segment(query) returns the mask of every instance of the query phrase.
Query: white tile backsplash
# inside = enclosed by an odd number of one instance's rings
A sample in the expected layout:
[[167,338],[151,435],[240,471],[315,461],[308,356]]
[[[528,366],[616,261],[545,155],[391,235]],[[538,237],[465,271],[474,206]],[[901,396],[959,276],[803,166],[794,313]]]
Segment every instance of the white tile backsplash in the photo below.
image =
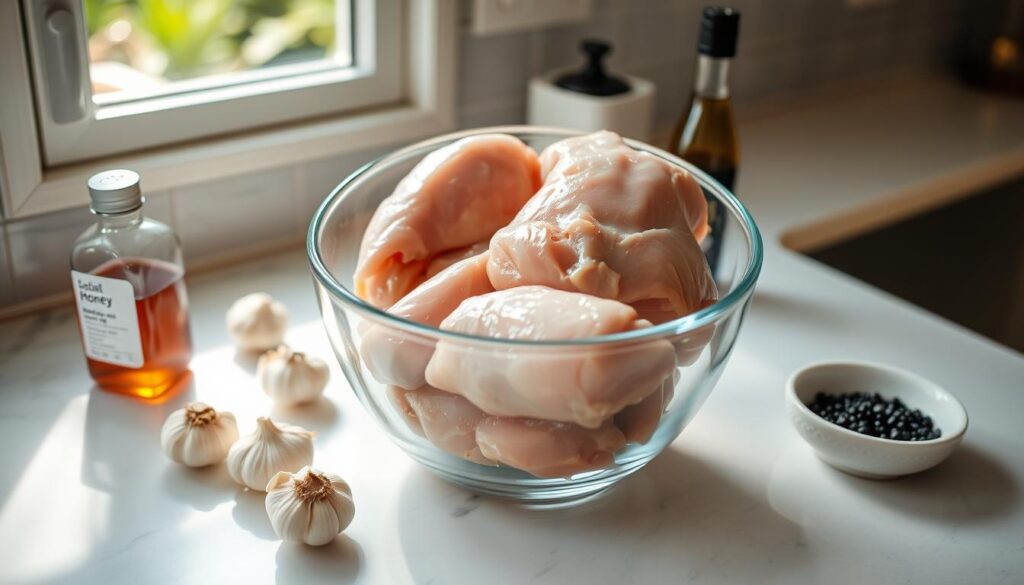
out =
[[798,44],[806,29],[804,16],[807,5],[816,0],[766,0],[752,5],[745,10],[741,10],[740,30],[741,46],[763,48],[791,44]]
[[18,302],[30,302],[69,290],[70,251],[73,243],[82,232],[96,220],[85,206],[11,222],[6,225],[10,249],[11,265]]
[[501,125],[520,124],[526,122],[526,104],[525,97],[512,96],[508,99],[498,100],[480,104],[475,104],[471,107],[463,108],[459,113],[457,123],[460,128],[472,128]]
[[[70,253],[73,243],[82,232],[96,221],[96,217],[84,206],[7,223],[5,227],[7,232],[10,252],[11,272],[15,283],[16,297],[19,302],[33,301],[69,290],[68,274]],[[169,197],[165,192],[147,195],[144,211],[146,215],[174,227]]]
[[291,167],[283,167],[173,190],[171,196],[176,230],[182,240],[187,261],[191,262],[222,256],[228,251],[295,237],[301,232],[301,214],[298,210],[299,196],[296,191],[295,178],[296,170]]
[[171,198],[168,192],[159,192],[152,194],[147,194],[144,210],[145,216],[152,218],[173,228],[176,228],[175,224]]
[[655,15],[649,13],[630,11],[615,20],[617,42],[613,43],[614,49],[612,55],[616,58],[609,63],[624,73],[637,74],[637,69],[653,67],[662,64],[690,61],[694,59],[696,49],[700,6],[695,3],[690,5],[690,10],[682,11],[668,11]]
[[350,174],[357,169],[368,162],[393,150],[395,146],[389,146],[315,161],[307,164],[303,167],[298,188],[300,199],[299,207],[300,221],[303,230],[306,230],[313,213],[336,186]]
[[667,126],[672,126],[678,119],[684,109],[688,106],[691,90],[692,76],[695,65],[695,61],[687,59],[672,62],[657,64],[649,68],[638,68],[630,73],[654,82],[656,86],[655,107],[655,134],[664,134]]
[[464,31],[461,45],[467,48],[462,57],[458,95],[461,103],[469,103],[525,92],[526,85],[532,73],[532,66],[530,58],[532,33],[528,32],[481,37],[474,37],[468,31]]
[[[618,11],[612,12],[595,9],[590,21],[560,26],[546,30],[537,38],[540,54],[537,65],[538,73],[569,67],[581,67],[585,62],[585,58],[580,49],[580,42],[585,39],[599,39],[611,42],[617,48],[621,40],[622,30],[616,25],[621,16]],[[621,53],[615,49],[607,60],[612,70],[621,64]]]

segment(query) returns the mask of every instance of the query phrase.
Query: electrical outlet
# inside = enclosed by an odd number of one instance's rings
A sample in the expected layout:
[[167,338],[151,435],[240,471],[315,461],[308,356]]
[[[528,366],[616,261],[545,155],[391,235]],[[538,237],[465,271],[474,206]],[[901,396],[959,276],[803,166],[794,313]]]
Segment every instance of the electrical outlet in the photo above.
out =
[[592,0],[473,0],[472,32],[476,35],[481,36],[509,32],[542,28],[548,26],[578,22],[588,20],[592,12]]

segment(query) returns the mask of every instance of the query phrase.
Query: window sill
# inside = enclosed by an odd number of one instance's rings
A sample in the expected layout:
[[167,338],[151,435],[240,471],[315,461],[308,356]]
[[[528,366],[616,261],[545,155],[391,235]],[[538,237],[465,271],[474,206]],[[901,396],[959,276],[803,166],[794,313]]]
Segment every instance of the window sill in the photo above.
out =
[[103,169],[121,167],[130,168],[143,175],[145,190],[152,192],[166,190],[270,168],[305,162],[403,141],[410,141],[449,130],[453,127],[452,116],[407,105],[377,111],[305,123],[267,131],[197,142],[126,157],[122,156],[66,166],[43,172],[42,181],[26,200],[9,218],[21,218],[86,204],[87,196],[84,186],[89,176]]

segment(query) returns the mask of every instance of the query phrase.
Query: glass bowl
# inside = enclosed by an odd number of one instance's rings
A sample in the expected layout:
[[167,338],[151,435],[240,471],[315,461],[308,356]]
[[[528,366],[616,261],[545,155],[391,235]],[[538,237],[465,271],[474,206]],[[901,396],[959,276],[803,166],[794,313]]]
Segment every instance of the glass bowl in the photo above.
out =
[[[555,141],[580,134],[569,130],[522,126],[472,129],[437,137],[402,149],[363,166],[339,184],[316,211],[310,225],[307,246],[321,313],[332,347],[355,394],[392,440],[414,459],[446,479],[476,491],[536,504],[566,503],[596,494],[643,467],[671,443],[694,417],[717,382],[729,358],[761,268],[762,246],[758,229],[748,212],[728,190],[692,165],[664,151],[636,141],[628,141],[632,147],[650,153],[690,172],[709,196],[719,201],[726,216],[718,267],[715,276],[720,295],[719,302],[684,317],[651,327],[598,337],[544,342],[486,338],[446,331],[395,317],[362,301],[353,292],[352,279],[362,235],[378,204],[391,194],[397,184],[427,153],[470,135],[498,132],[515,136],[539,152]],[[473,423],[459,420],[441,436],[410,409],[406,390],[377,381],[375,364],[386,363],[416,379],[440,343],[450,355],[458,355],[485,367],[526,367],[541,384],[565,384],[567,372],[584,364],[607,376],[621,376],[623,385],[636,379],[624,373],[623,364],[635,366],[670,344],[676,358],[676,367],[661,370],[663,407],[660,417],[646,441],[628,443],[610,456],[588,460],[601,467],[565,477],[540,477],[512,467],[478,464],[451,453],[466,454],[465,441],[472,443]],[[448,450],[438,448],[426,435]]]

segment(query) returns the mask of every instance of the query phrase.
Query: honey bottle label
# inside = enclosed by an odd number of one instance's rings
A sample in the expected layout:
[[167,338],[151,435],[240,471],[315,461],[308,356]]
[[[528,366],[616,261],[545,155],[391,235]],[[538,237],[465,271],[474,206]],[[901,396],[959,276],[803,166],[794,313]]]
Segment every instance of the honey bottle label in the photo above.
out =
[[73,271],[71,272],[78,315],[86,355],[92,359],[130,368],[140,368],[145,364],[138,322],[134,287],[128,281]]

